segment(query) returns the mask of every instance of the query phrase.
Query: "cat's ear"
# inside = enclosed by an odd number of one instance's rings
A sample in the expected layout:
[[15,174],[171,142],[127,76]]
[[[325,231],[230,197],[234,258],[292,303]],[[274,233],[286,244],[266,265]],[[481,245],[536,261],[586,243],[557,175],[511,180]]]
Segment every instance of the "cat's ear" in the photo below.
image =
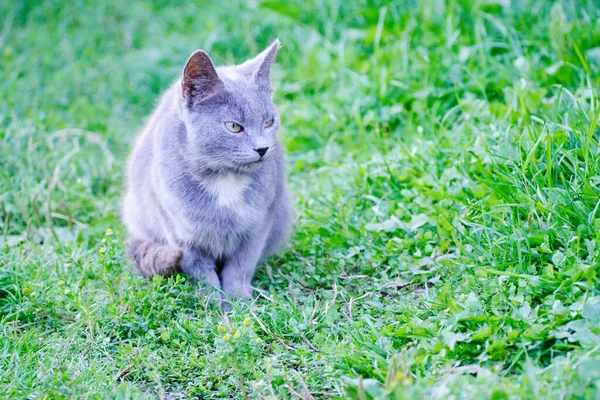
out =
[[240,70],[245,74],[253,79],[258,86],[262,88],[270,91],[271,87],[270,82],[270,74],[271,66],[275,58],[275,56],[280,46],[280,42],[277,38],[273,43],[257,56],[252,59],[247,61],[239,66]]
[[204,99],[209,97],[216,93],[223,87],[223,83],[219,77],[212,61],[206,52],[199,50],[192,54],[185,65],[182,80],[182,94],[185,99]]

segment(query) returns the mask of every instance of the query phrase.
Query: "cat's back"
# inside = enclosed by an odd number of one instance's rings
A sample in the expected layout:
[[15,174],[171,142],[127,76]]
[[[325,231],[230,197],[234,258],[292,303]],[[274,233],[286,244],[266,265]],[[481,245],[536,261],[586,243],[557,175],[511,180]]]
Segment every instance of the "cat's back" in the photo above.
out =
[[[128,162],[127,175],[127,192],[124,200],[123,211],[124,221],[130,231],[136,232],[138,236],[155,238],[160,235],[152,229],[148,221],[153,219],[152,214],[160,214],[156,201],[153,186],[153,176],[156,172],[155,165],[157,161],[157,144],[159,133],[166,131],[179,129],[181,124],[178,120],[177,110],[178,104],[177,89],[177,83],[173,83],[162,96],[158,104],[148,119],[144,128],[137,138],[132,152]],[[143,217],[142,213],[146,215],[150,214],[150,218]]]
[[139,173],[143,174],[150,171],[143,166],[149,166],[152,162],[155,152],[155,145],[158,133],[163,130],[171,130],[180,128],[181,122],[178,117],[178,111],[179,101],[177,87],[179,82],[176,82],[165,91],[154,110],[150,115],[146,124],[136,141],[133,151],[129,160],[129,182],[135,179]]

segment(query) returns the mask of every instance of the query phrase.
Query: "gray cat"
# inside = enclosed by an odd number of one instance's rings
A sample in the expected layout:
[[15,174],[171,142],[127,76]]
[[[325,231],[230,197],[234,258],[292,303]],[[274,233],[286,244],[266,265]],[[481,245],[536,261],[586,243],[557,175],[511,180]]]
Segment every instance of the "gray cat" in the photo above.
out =
[[[138,139],[129,162],[127,192],[124,204],[124,221],[131,236],[128,254],[135,262],[135,271],[144,276],[163,275],[178,270],[221,291],[229,298],[251,299],[253,295],[251,281],[258,262],[283,245],[290,231],[291,209],[285,178],[283,151],[278,136],[280,120],[272,98],[270,82],[270,68],[280,44],[277,40],[258,56],[240,65],[215,68],[209,56],[203,51],[194,52],[185,65],[182,78],[167,91]],[[230,306],[224,298],[223,306]]]

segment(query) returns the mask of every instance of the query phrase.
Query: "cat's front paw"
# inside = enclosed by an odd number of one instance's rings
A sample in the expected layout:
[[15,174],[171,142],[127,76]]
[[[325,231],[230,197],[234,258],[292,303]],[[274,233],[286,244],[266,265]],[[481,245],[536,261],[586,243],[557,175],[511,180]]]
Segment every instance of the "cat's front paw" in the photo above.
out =
[[221,308],[225,311],[231,311],[233,307],[232,303],[238,304],[236,305],[249,304],[253,299],[252,295],[249,297],[233,297],[235,298],[228,297],[224,298],[221,302]]
[[207,300],[207,304],[214,304],[212,305],[220,306],[222,302],[225,297],[221,291],[217,288],[213,287],[207,288],[209,287],[198,287],[198,291],[200,298],[204,298]]
[[223,290],[225,294],[228,298],[234,299],[251,300],[253,299],[253,288],[249,285],[242,284],[238,285],[229,285],[223,284]]
[[225,284],[224,282],[223,289],[225,296],[221,304],[221,305],[224,310],[232,310],[231,302],[237,302],[235,303],[243,302],[248,303],[252,301],[254,297],[253,294],[253,289],[250,285],[241,283],[237,284]]

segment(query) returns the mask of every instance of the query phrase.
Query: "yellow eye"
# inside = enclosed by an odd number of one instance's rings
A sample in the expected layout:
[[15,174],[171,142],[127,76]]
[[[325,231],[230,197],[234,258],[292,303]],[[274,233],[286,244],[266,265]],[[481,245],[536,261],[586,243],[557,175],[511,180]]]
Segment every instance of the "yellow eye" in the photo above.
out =
[[240,125],[234,122],[225,122],[225,125],[228,130],[234,133],[238,133],[244,130],[244,128]]
[[264,123],[264,127],[267,128],[273,125],[274,121],[273,117],[272,119],[269,120]]

